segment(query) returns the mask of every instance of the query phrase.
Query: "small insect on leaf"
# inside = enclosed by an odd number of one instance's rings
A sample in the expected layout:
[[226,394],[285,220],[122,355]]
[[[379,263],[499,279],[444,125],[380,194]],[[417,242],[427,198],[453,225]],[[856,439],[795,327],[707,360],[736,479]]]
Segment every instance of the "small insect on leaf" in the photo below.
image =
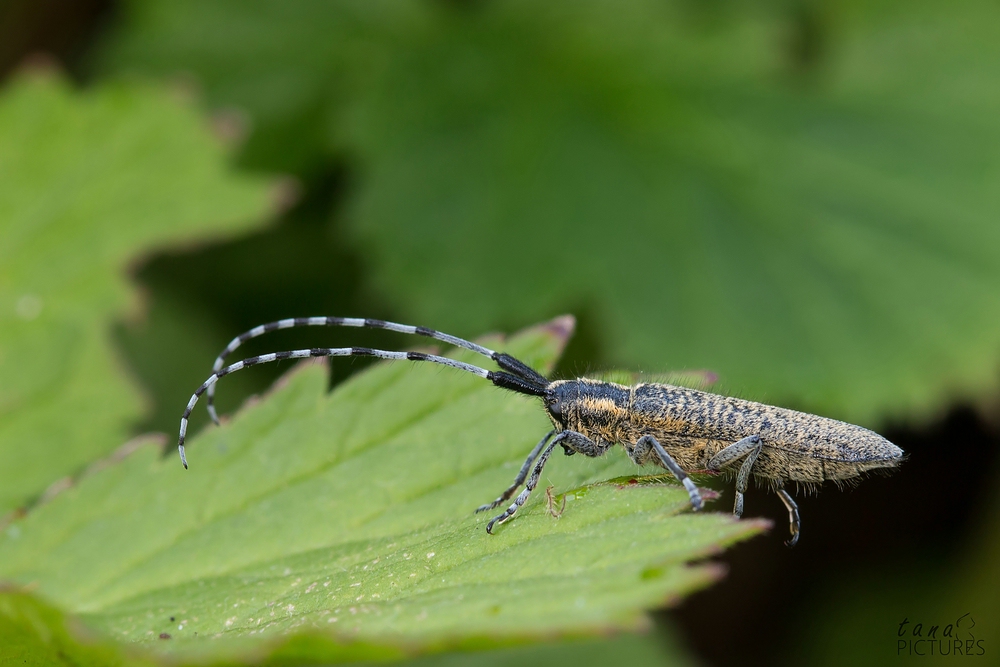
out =
[[558,518],[561,517],[565,509],[566,503],[566,495],[561,495],[561,503],[558,510],[555,509],[555,505],[556,499],[552,492],[554,486],[550,485],[546,489],[547,512],[554,518]]

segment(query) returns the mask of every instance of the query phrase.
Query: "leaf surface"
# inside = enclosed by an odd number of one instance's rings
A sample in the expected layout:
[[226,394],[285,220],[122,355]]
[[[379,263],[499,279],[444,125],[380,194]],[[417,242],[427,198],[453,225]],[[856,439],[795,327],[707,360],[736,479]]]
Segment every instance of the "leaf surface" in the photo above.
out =
[[152,660],[127,650],[108,639],[96,637],[80,625],[76,619],[69,618],[58,609],[25,592],[6,587],[0,587],[0,664],[4,667],[27,664],[32,666],[117,667],[124,665],[142,666],[154,664]]
[[[318,635],[301,635],[273,643],[264,650],[249,655],[253,664],[270,665],[313,664],[320,655],[324,665],[339,662],[391,663],[400,667],[518,667],[525,664],[543,664],[553,667],[598,667],[617,661],[635,667],[687,666],[695,664],[669,635],[651,633],[647,635],[625,634],[610,638],[588,638],[486,649],[466,645],[465,650],[400,660],[402,652],[357,642],[338,644],[329,637]],[[0,587],[0,663],[3,667],[26,664],[65,667],[150,667],[154,665],[205,665],[203,661],[187,661],[165,660],[145,647],[121,645],[86,628],[75,618],[23,591]],[[170,642],[173,637],[168,633],[161,633],[159,641]],[[217,664],[234,664],[224,657]]]
[[[736,521],[728,514],[691,514],[684,489],[662,476],[636,480],[637,469],[621,452],[598,459],[553,457],[535,494],[517,516],[490,536],[483,530],[488,516],[471,512],[507,487],[527,452],[550,427],[537,401],[496,389],[476,376],[425,364],[382,364],[360,373],[327,394],[325,366],[315,363],[301,365],[264,399],[247,407],[223,427],[204,430],[190,441],[188,472],[173,457],[164,460],[155,447],[140,447],[10,525],[0,539],[0,577],[26,584],[105,633],[126,641],[151,642],[155,650],[202,659],[259,650],[270,641],[305,634],[350,641],[399,652],[645,627],[644,613],[715,581],[722,571],[712,563],[688,564],[763,529],[764,521]],[[503,341],[490,340],[540,369],[550,368],[568,333],[563,319]],[[335,659],[329,640],[317,642],[315,659]],[[558,519],[550,512],[546,488],[552,485],[553,510],[567,503]],[[170,643],[156,640],[163,631],[172,635]]]
[[167,92],[150,86],[110,85],[81,94],[56,76],[35,73],[18,76],[0,94],[0,516],[40,495],[47,486],[122,443],[144,408],[142,396],[117,359],[110,340],[111,323],[137,304],[124,273],[129,263],[153,248],[235,233],[257,224],[272,207],[264,179],[235,175],[227,169],[224,148],[194,110],[172,98]]

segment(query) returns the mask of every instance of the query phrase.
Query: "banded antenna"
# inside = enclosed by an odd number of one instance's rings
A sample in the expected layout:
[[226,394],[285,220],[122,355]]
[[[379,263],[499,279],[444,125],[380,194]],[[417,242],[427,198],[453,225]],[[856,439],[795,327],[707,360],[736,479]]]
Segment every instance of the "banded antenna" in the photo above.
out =
[[[257,326],[235,337],[216,358],[213,367],[213,372],[217,372],[223,368],[226,357],[247,341],[272,331],[309,326],[346,327],[381,329],[407,334],[424,336],[478,353],[491,359],[503,369],[534,384],[545,386],[550,381],[526,364],[504,353],[499,353],[467,340],[428,328],[401,324],[374,319],[330,317],[309,317],[307,318],[288,318]],[[207,390],[206,407],[214,423],[220,424],[214,405],[214,385]]]
[[[212,374],[192,395],[181,418],[178,443],[178,449],[184,468],[188,467],[185,451],[185,443],[189,417],[200,397],[207,392],[207,401],[209,413],[215,423],[219,422],[213,403],[215,385],[221,377],[251,366],[287,359],[329,357],[367,356],[391,360],[427,361],[459,369],[489,380],[496,386],[531,396],[544,396],[549,380],[526,364],[508,354],[494,351],[473,342],[430,329],[372,319],[327,317],[284,319],[255,327],[234,338],[215,360]],[[391,351],[362,347],[330,348],[313,348],[256,355],[224,367],[225,358],[246,341],[271,331],[303,326],[337,326],[382,329],[428,337],[481,354],[493,360],[504,371],[496,372],[446,357],[418,352]]]

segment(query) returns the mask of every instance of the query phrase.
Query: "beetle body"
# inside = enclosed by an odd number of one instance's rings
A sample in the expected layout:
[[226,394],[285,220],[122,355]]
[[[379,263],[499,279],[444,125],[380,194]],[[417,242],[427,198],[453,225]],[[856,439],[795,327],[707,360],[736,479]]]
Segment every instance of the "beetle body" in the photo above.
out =
[[709,470],[709,463],[719,452],[736,442],[755,435],[761,438],[761,449],[750,474],[757,479],[777,486],[787,480],[811,486],[829,480],[838,482],[855,478],[870,470],[897,466],[902,461],[903,451],[873,431],[847,423],[793,410],[666,384],[646,383],[629,386],[586,379],[551,382],[552,398],[545,401],[546,410],[556,429],[577,431],[595,442],[599,451],[620,443],[637,464],[663,465],[654,452],[643,452],[644,459],[636,460],[635,442],[648,435],[657,439],[683,470]]

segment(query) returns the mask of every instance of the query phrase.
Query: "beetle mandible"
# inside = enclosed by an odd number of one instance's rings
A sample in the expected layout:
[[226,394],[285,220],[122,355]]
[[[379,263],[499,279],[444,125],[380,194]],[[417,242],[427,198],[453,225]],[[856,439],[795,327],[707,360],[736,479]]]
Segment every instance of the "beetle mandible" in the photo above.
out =
[[[792,547],[800,537],[800,519],[797,504],[784,487],[787,481],[811,487],[826,481],[854,480],[869,471],[897,467],[902,461],[904,451],[873,431],[851,424],[798,411],[668,384],[641,383],[630,386],[591,379],[551,380],[512,356],[436,330],[373,319],[330,317],[287,318],[255,327],[233,339],[215,360],[212,375],[192,394],[181,419],[178,448],[184,468],[188,468],[184,445],[189,417],[200,396],[207,393],[207,408],[214,423],[220,423],[213,404],[215,383],[222,377],[243,368],[284,359],[339,356],[368,356],[393,360],[427,361],[473,373],[504,389],[540,398],[553,427],[532,449],[512,484],[495,500],[478,508],[477,512],[494,509],[511,499],[523,483],[524,487],[507,509],[487,522],[487,532],[511,518],[536,487],[542,470],[557,445],[568,455],[601,456],[619,442],[637,465],[653,464],[669,470],[687,490],[693,510],[703,508],[701,493],[685,471],[719,471],[734,474],[736,491],[734,515],[740,517],[750,477],[775,491],[788,510],[791,538],[785,543]],[[446,357],[420,352],[401,352],[358,347],[304,349],[259,355],[225,366],[225,358],[246,341],[271,331],[306,326],[366,327],[424,336],[481,354],[491,359],[502,370],[492,371]]]

